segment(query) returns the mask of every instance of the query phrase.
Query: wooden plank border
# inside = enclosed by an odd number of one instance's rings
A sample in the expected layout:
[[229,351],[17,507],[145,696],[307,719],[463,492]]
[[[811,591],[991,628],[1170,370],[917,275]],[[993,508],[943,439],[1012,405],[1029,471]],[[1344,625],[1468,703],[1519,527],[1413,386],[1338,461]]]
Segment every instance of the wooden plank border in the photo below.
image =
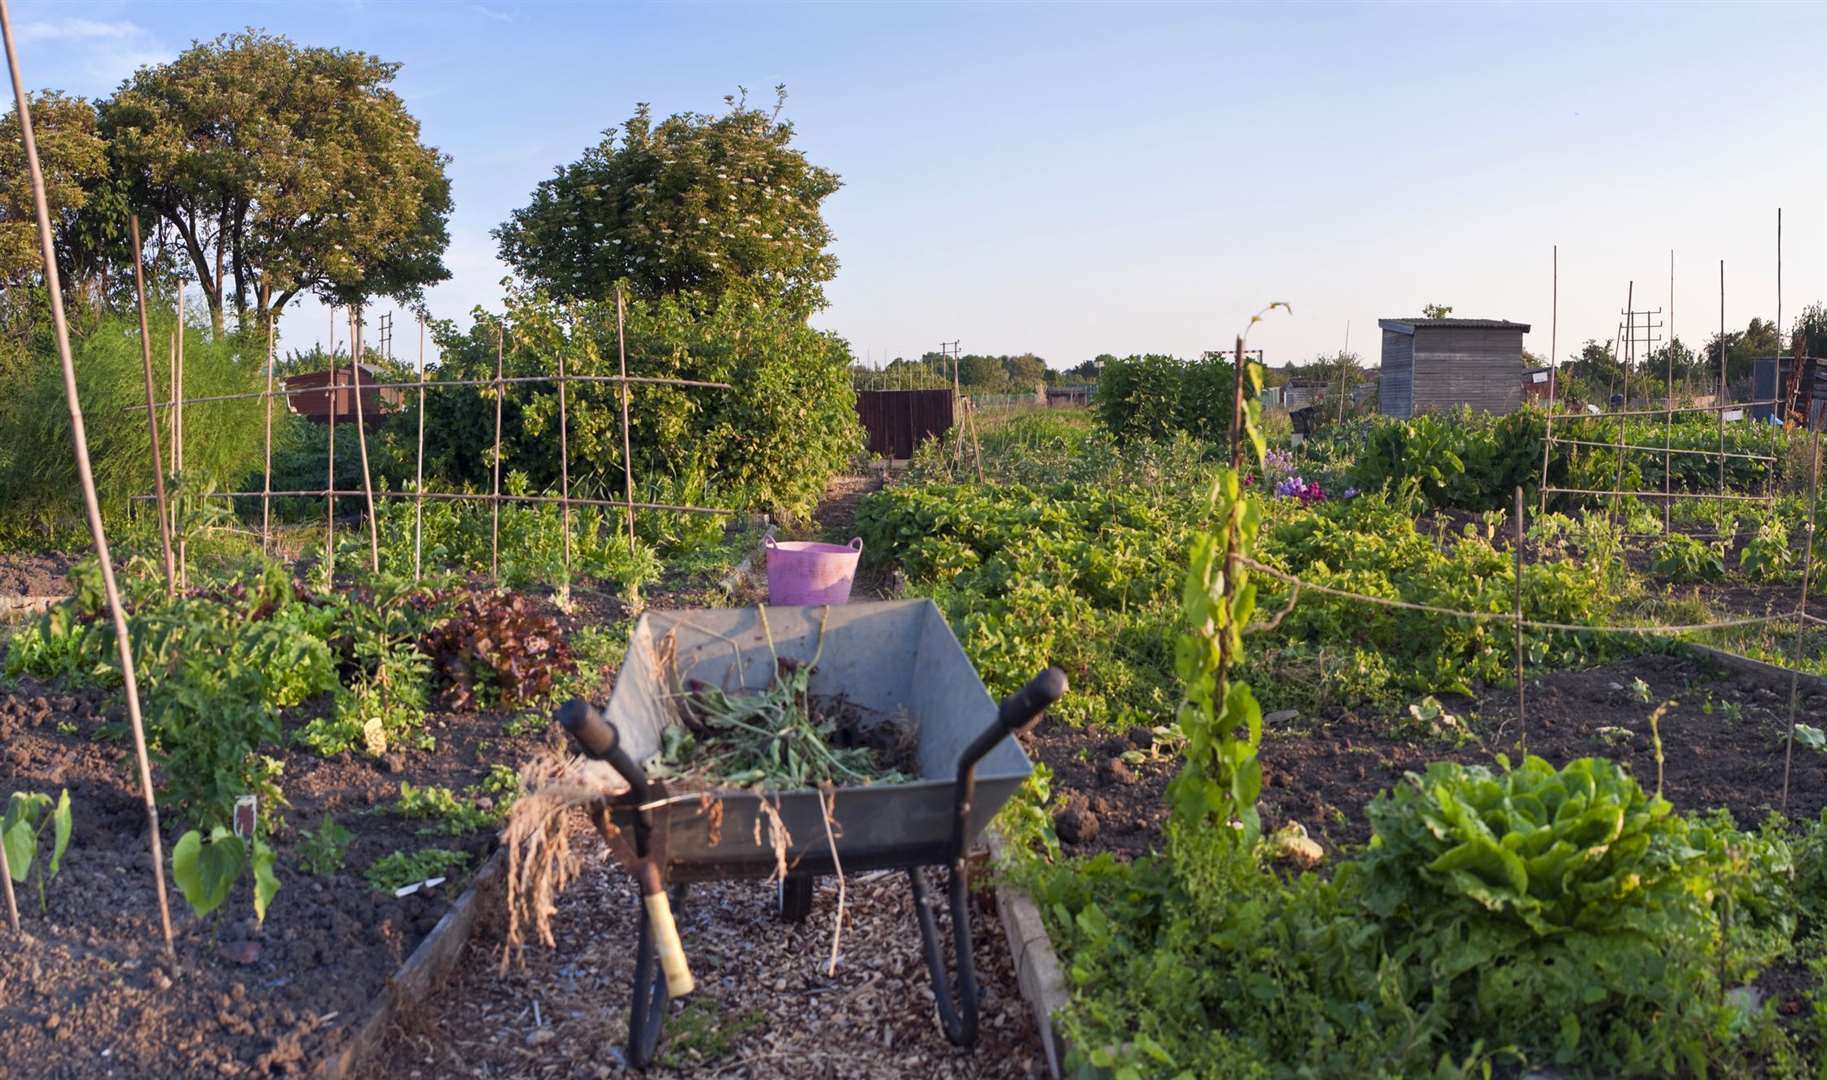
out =
[[359,1021],[351,1021],[352,1036],[334,1053],[318,1062],[311,1075],[320,1080],[344,1080],[365,1074],[383,1046],[389,1028],[404,1013],[414,1009],[444,985],[456,967],[481,917],[499,910],[505,881],[506,848],[497,848],[468,887],[380,991]]

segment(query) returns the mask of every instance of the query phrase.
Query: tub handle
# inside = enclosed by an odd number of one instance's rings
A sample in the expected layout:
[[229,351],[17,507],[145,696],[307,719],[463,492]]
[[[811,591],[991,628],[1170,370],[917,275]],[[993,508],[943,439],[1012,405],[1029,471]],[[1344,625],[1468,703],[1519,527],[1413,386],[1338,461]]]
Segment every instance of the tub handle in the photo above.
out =
[[863,539],[859,536],[854,538],[846,545],[854,551],[860,554],[863,549]]

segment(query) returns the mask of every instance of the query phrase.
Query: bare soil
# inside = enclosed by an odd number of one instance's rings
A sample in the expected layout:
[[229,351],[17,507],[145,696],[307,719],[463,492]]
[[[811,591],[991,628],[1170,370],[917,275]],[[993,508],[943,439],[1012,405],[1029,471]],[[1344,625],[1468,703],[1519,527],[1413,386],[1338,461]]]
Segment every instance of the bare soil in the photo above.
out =
[[0,599],[34,597],[64,596],[69,592],[67,573],[74,560],[66,556],[56,554],[44,555],[8,554],[0,558]]
[[[221,1076],[298,1073],[342,1044],[381,988],[457,896],[467,875],[402,899],[377,891],[362,874],[385,854],[434,846],[467,852],[474,871],[497,843],[491,830],[456,836],[421,834],[427,823],[388,812],[404,781],[461,790],[479,782],[496,763],[517,767],[553,734],[508,735],[509,712],[444,712],[426,717],[436,750],[401,750],[378,760],[348,754],[326,759],[303,747],[281,750],[284,825],[267,837],[276,850],[281,887],[262,926],[255,924],[246,875],[226,903],[205,919],[194,916],[169,878],[169,853],[186,826],[174,810],[162,807],[161,822],[177,960],[176,971],[164,957],[143,805],[128,737],[102,729],[124,727],[124,699],[118,692],[48,686],[27,678],[0,688],[0,797],[13,791],[70,792],[75,829],[60,875],[48,884],[41,910],[35,886],[20,890],[22,924],[31,938],[20,948],[8,945],[0,979],[0,1077]],[[341,872],[311,877],[300,858],[301,830],[317,828],[326,813],[353,834]],[[286,737],[329,707],[325,699],[285,712]],[[616,618],[616,604],[600,602],[595,617]]]
[[[1517,761],[1526,722],[1527,751],[1558,765],[1582,756],[1607,756],[1625,763],[1646,787],[1654,789],[1658,772],[1648,716],[1665,699],[1679,701],[1660,721],[1664,794],[1679,810],[1728,809],[1742,828],[1754,828],[1780,807],[1787,728],[1788,683],[1729,671],[1689,656],[1649,654],[1585,671],[1560,672],[1529,680],[1523,717],[1519,718],[1514,690],[1492,691],[1479,703],[1460,697],[1441,700],[1464,723],[1465,737],[1429,735],[1413,717],[1390,710],[1333,710],[1324,716],[1270,713],[1260,752],[1266,782],[1260,804],[1265,829],[1296,820],[1335,855],[1369,840],[1363,809],[1375,795],[1436,760],[1491,764],[1499,752]],[[1165,789],[1179,765],[1176,753],[1157,754],[1136,764],[1121,755],[1152,741],[1145,729],[1124,733],[1076,729],[1048,720],[1027,738],[1028,751],[1051,768],[1068,850],[1136,855],[1155,848],[1166,812]],[[1815,819],[1827,805],[1827,755],[1797,746],[1793,756],[1787,817]],[[1819,725],[1827,715],[1827,695],[1804,685],[1798,719]],[[1640,678],[1650,694],[1645,704],[1634,685]]]

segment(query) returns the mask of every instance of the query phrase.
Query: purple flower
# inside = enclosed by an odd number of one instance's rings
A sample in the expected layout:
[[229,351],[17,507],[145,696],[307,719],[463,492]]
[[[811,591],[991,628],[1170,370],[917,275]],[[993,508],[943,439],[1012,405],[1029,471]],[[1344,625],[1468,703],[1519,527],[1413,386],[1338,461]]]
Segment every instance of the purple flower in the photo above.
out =
[[1342,494],[1343,498],[1348,500],[1358,498],[1359,492],[1355,487],[1347,487]]

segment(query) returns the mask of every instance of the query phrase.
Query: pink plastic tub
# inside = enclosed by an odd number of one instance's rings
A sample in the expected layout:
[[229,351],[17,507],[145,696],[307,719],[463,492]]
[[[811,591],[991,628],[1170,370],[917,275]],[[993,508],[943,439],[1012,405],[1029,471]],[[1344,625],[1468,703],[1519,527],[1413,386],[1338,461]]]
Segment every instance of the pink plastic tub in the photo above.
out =
[[788,606],[804,606],[847,603],[862,548],[862,539],[856,538],[846,545],[798,541],[778,542],[770,535],[765,538],[769,604]]

